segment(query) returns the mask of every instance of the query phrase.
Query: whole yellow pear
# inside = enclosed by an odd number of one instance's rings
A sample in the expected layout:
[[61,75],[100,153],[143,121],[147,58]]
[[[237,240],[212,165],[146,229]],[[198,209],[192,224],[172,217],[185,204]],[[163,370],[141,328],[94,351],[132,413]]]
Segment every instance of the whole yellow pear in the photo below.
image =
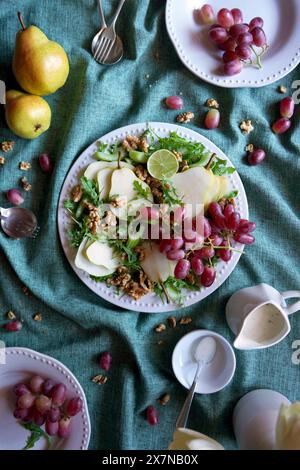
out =
[[36,26],[25,27],[20,12],[18,14],[23,29],[17,33],[15,50],[13,60],[13,72],[20,86],[29,93],[36,95],[47,95],[53,93],[65,84],[69,73],[69,64],[67,55],[63,48],[58,43],[49,40],[45,34]]
[[44,132],[50,127],[51,119],[51,109],[47,102],[39,96],[29,94],[14,90],[11,90],[6,93],[6,101],[5,110],[6,120],[9,127],[14,133],[20,137],[28,139],[32,139],[36,138]]

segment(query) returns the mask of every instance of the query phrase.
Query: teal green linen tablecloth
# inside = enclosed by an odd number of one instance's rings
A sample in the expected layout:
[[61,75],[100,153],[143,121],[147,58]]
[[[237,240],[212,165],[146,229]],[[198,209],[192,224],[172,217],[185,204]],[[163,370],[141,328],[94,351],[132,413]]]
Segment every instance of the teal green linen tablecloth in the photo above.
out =
[[[51,129],[36,141],[26,141],[15,137],[6,127],[2,111],[0,140],[16,140],[15,148],[7,157],[7,163],[0,170],[0,205],[7,206],[4,191],[17,185],[22,172],[17,167],[21,160],[32,161],[32,169],[27,175],[33,186],[32,192],[26,195],[24,206],[35,210],[42,232],[37,240],[12,241],[0,233],[0,318],[5,324],[5,313],[11,309],[24,320],[23,329],[17,333],[1,333],[0,337],[9,346],[25,346],[50,355],[65,363],[77,376],[86,393],[92,422],[90,449],[165,449],[170,441],[176,417],[187,392],[174,378],[171,366],[171,354],[176,343],[185,333],[198,328],[212,329],[232,341],[233,336],[226,325],[224,311],[229,296],[238,289],[264,281],[281,290],[300,289],[299,158],[300,127],[298,108],[290,132],[280,137],[271,133],[270,124],[278,115],[278,83],[260,89],[222,89],[207,84],[190,73],[181,63],[168,37],[164,21],[165,0],[127,0],[117,28],[124,41],[125,56],[122,62],[112,67],[99,66],[90,55],[90,43],[99,26],[95,0],[23,0],[11,2],[0,0],[0,77],[10,87],[15,87],[11,66],[16,31],[19,27],[16,12],[21,10],[26,24],[35,23],[50,37],[63,45],[70,58],[71,71],[66,85],[55,94],[46,98],[52,108],[53,116]],[[193,323],[159,334],[154,332],[155,325],[166,320],[167,314],[145,314],[122,310],[100,299],[76,278],[62,251],[56,227],[56,209],[61,186],[72,163],[89,144],[107,132],[127,124],[146,121],[174,122],[176,111],[167,110],[162,104],[163,97],[182,92],[186,110],[194,111],[196,118],[188,126],[209,138],[229,156],[240,174],[247,193],[251,219],[257,222],[256,245],[246,250],[234,272],[218,290],[202,302],[174,313],[176,317],[191,316]],[[300,317],[296,314],[291,318],[292,332],[283,342],[270,349],[248,352],[236,351],[237,369],[234,379],[226,389],[214,395],[195,397],[188,426],[216,439],[228,449],[236,448],[231,421],[233,408],[238,399],[250,390],[263,387],[275,389],[293,400],[299,399],[300,366],[292,363],[292,342],[300,338]],[[207,131],[202,127],[206,99],[214,97],[219,101],[222,116],[219,130]],[[100,371],[96,358],[102,350],[109,350],[113,356],[113,364],[107,384],[99,386],[90,381]],[[143,411],[165,391],[171,395],[169,405],[159,408],[160,422],[156,427],[148,426]],[[266,150],[267,159],[260,167],[250,167],[245,164],[245,145],[250,142]],[[55,160],[55,168],[51,177],[41,174],[36,157],[42,152],[49,152]],[[237,125],[245,118],[252,119],[256,130],[249,136],[242,135]],[[300,74],[299,68],[279,82],[289,87]],[[105,12],[110,15],[118,2],[105,0]],[[42,323],[35,322],[32,317],[37,312],[42,313]],[[33,294],[26,296],[21,290],[25,284]],[[165,340],[163,345],[157,344],[160,339]]]

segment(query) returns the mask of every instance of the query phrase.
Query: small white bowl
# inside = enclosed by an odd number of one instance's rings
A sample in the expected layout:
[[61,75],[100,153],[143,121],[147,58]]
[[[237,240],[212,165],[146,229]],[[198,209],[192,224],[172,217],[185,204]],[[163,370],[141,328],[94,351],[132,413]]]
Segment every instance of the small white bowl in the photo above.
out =
[[207,336],[213,336],[217,343],[217,349],[215,357],[213,361],[209,366],[205,366],[202,370],[195,390],[196,393],[207,394],[218,392],[228,385],[234,375],[236,366],[236,359],[233,349],[227,340],[222,336],[210,330],[196,330],[185,335],[176,345],[172,357],[172,365],[174,373],[179,382],[187,389],[191,387],[196,371],[197,365],[194,360],[194,356],[195,350],[199,342],[200,338]]

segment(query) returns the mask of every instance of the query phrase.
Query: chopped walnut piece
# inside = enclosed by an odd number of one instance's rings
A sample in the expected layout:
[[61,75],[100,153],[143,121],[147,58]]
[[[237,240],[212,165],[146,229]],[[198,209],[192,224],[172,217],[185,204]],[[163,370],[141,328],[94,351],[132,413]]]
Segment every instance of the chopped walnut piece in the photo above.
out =
[[149,148],[149,144],[146,137],[145,136],[141,138],[139,144],[139,148],[142,152],[147,153],[148,153]]
[[19,164],[19,169],[24,171],[28,171],[31,167],[31,163],[26,161],[21,161]]
[[194,113],[189,111],[190,112],[184,112],[178,115],[176,119],[177,121],[178,122],[183,123],[187,123],[194,119]]
[[249,152],[253,152],[254,150],[254,145],[250,143],[251,144],[246,145],[245,150]]
[[194,276],[193,273],[188,273],[187,277],[186,275],[186,280],[189,284],[194,285],[196,281]]
[[126,206],[126,199],[119,197],[117,197],[111,200],[111,205],[115,208],[124,207],[125,204]]
[[97,228],[100,221],[100,216],[97,208],[95,207],[89,211],[89,213],[88,217],[89,221],[88,226],[92,233],[92,234],[96,234],[97,232]]
[[170,400],[170,395],[167,393],[164,394],[160,397],[157,399],[157,401],[160,405],[165,406]]
[[243,120],[240,124],[239,126],[243,134],[248,134],[254,130],[254,128],[251,120]]
[[102,385],[106,383],[108,379],[108,377],[101,374],[100,374],[98,375],[97,375],[92,378],[92,382]]
[[5,141],[1,143],[1,147],[2,151],[6,153],[7,152],[11,151],[13,149],[15,142],[13,141]]
[[33,320],[37,322],[41,322],[42,320],[42,315],[40,313],[36,313],[33,317]]
[[153,288],[153,284],[149,277],[142,271],[140,271],[139,278],[139,280],[140,286],[144,289],[145,293],[150,292],[151,292]]
[[14,312],[10,310],[10,311],[7,312],[7,315],[6,315],[9,320],[15,320],[17,318],[15,313]]
[[183,160],[180,165],[179,168],[181,172],[183,172],[189,169],[189,166],[187,161],[185,160]]
[[107,211],[104,218],[102,220],[103,223],[109,227],[115,227],[117,224],[117,218],[113,212],[109,211]]
[[218,101],[212,98],[208,99],[207,99],[206,103],[205,103],[207,107],[210,107],[218,109],[219,108],[219,104]]
[[140,144],[140,138],[136,136],[130,135],[128,135],[124,141],[123,140],[122,147],[127,151],[134,150],[138,149],[138,148]]
[[138,246],[134,248],[135,253],[137,254],[138,258],[139,261],[143,261],[145,258],[145,251],[143,247],[139,246]]
[[0,156],[0,165],[4,165],[5,163],[5,158],[2,156]]
[[141,287],[139,283],[134,281],[130,281],[125,287],[124,290],[127,295],[131,296],[134,300],[138,300],[146,294],[148,292],[142,287]]
[[279,85],[278,88],[278,92],[283,94],[287,93],[287,88],[283,85]]
[[171,328],[175,328],[177,323],[176,318],[173,316],[169,316],[167,320],[169,325]]
[[172,152],[175,156],[177,160],[179,163],[182,162],[182,153],[175,150],[172,151]]
[[134,170],[134,171],[136,175],[140,180],[145,181],[148,177],[149,175],[146,168],[145,168],[141,165],[137,165]]
[[192,322],[192,318],[188,317],[183,317],[181,318],[179,323],[182,325],[187,325],[191,323]]
[[166,330],[166,325],[162,323],[160,324],[155,327],[155,331],[159,333],[162,332]]
[[82,197],[83,193],[83,192],[80,185],[76,185],[73,189],[71,195],[71,199],[76,203],[80,201]]
[[20,183],[23,189],[27,192],[31,190],[32,188],[32,186],[28,181],[26,177],[22,177],[20,180]]

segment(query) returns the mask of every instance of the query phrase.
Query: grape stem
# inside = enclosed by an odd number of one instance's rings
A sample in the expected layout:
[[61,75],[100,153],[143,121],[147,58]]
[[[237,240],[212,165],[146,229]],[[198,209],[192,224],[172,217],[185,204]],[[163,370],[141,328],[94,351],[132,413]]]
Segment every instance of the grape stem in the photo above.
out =
[[171,300],[168,292],[163,281],[160,280],[160,284],[166,297],[168,305],[170,302],[171,304]]
[[252,44],[250,47],[256,58],[256,61],[254,61],[250,59],[250,63],[249,65],[257,66],[260,69],[264,68],[263,67],[261,59],[263,56],[267,51],[269,47],[266,43],[266,45],[262,47],[262,52],[259,54],[258,54]]

